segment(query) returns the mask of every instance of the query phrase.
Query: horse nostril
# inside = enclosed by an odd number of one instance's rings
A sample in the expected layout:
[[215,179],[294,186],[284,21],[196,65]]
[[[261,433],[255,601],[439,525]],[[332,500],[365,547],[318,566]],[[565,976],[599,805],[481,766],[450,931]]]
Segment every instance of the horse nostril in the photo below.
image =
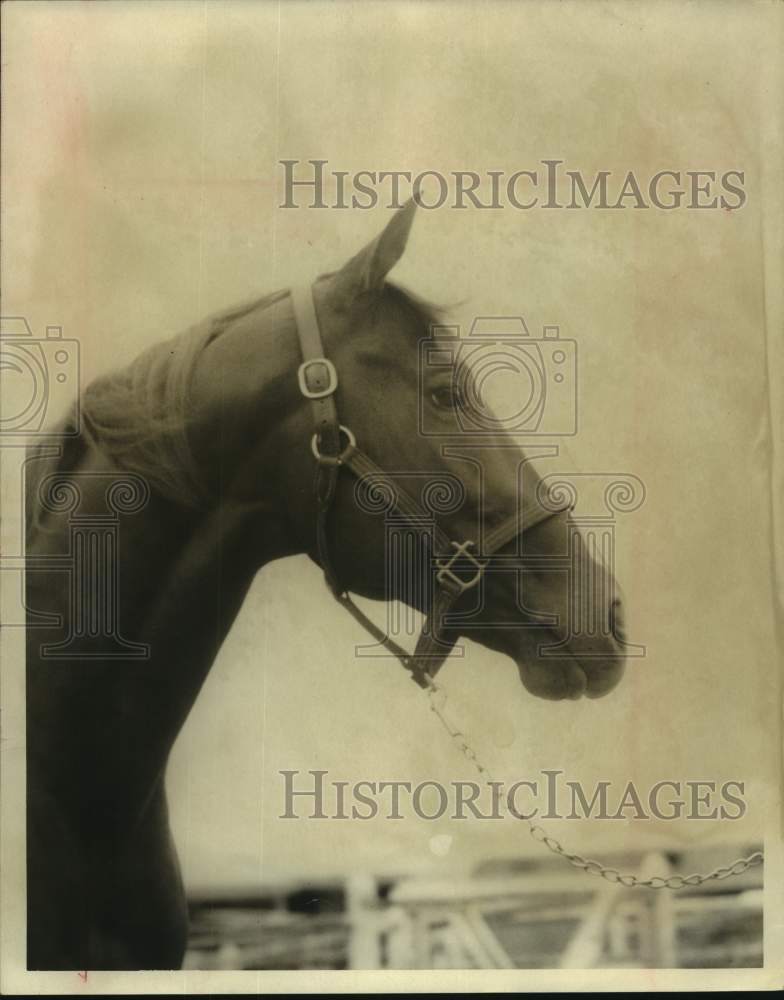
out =
[[609,614],[609,624],[611,632],[618,641],[625,642],[626,638],[624,616],[622,602],[617,598],[612,601]]

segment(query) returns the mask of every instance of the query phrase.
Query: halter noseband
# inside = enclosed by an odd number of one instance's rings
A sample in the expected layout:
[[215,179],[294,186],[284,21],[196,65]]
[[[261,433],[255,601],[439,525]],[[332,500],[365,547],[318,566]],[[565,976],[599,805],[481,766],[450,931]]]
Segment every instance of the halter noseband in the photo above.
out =
[[[434,596],[414,652],[410,654],[375,625],[355,603],[340,582],[331,559],[327,531],[328,516],[334,501],[340,469],[347,468],[360,480],[369,476],[385,477],[385,472],[361,451],[351,430],[340,424],[334,397],[338,384],[338,374],[332,362],[325,357],[311,286],[293,287],[290,292],[303,360],[297,372],[300,393],[311,402],[314,428],[311,449],[317,464],[315,483],[317,506],[316,536],[318,557],[328,586],[336,599],[379,643],[396,656],[420,687],[427,688],[450,653],[456,640],[440,633],[440,624],[457,599],[480,583],[491,556],[525,531],[568,508],[531,507],[509,518],[486,536],[484,558],[478,558],[476,542],[452,540],[437,523],[432,524],[436,551]],[[400,485],[396,483],[394,508],[409,521],[434,520]],[[458,575],[468,563],[469,577]]]

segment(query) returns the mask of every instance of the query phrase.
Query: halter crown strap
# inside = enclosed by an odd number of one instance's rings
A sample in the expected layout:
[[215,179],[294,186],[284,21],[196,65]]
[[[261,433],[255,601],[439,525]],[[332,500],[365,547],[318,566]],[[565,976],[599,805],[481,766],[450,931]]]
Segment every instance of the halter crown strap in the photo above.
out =
[[[330,589],[337,600],[376,640],[397,657],[420,687],[428,687],[453,648],[456,637],[445,636],[439,631],[447,613],[462,595],[480,583],[488,560],[477,558],[473,541],[454,542],[436,522],[433,531],[436,550],[434,591],[432,603],[413,655],[408,653],[373,623],[355,603],[340,582],[331,559],[327,530],[329,513],[334,500],[340,468],[346,467],[359,479],[372,475],[386,478],[385,472],[360,450],[350,429],[339,423],[335,394],[338,387],[338,377],[334,365],[325,357],[311,285],[293,287],[290,292],[303,359],[297,374],[300,391],[311,402],[314,428],[311,449],[316,460],[315,492],[317,503],[316,539],[319,561]],[[509,518],[484,540],[488,558],[528,528],[559,512],[541,508],[529,510]],[[394,508],[411,522],[425,518],[432,525],[432,518],[402,486],[396,483]],[[469,576],[464,575],[467,562]]]
[[311,401],[315,431],[328,453],[337,454],[337,442],[340,435],[334,394],[338,385],[338,377],[334,365],[324,356],[320,332],[311,287],[299,287],[291,290],[291,297],[303,359],[297,373],[300,392]]

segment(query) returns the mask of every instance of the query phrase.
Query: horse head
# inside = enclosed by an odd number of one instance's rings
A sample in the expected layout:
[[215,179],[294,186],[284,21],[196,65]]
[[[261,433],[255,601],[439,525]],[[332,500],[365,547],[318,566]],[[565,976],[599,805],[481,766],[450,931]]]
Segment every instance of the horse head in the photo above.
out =
[[[304,551],[323,566],[337,594],[349,591],[374,599],[397,600],[427,614],[440,584],[481,577],[481,586],[468,587],[450,604],[450,621],[433,625],[446,651],[460,634],[513,658],[527,691],[546,699],[600,697],[615,687],[624,670],[623,612],[616,582],[582,537],[569,508],[548,507],[542,479],[513,435],[502,428],[476,439],[459,419],[466,404],[465,373],[454,364],[427,365],[422,344],[439,347],[433,330],[441,321],[437,311],[386,278],[404,252],[416,207],[412,201],[396,213],[381,234],[339,270],[317,278],[307,293],[319,359],[302,376],[302,316],[290,294],[279,293],[266,303],[268,340],[261,339],[251,320],[224,343],[233,353],[221,369],[233,378],[230,413],[224,413],[220,438],[224,466],[236,454],[231,490],[246,500],[259,495],[258,465],[267,469],[266,506],[275,508],[283,552]],[[316,426],[309,389],[330,401],[341,427],[329,456]],[[264,394],[258,391],[258,354],[263,343],[271,371]],[[249,424],[263,443],[263,457],[250,461],[245,444]],[[392,519],[401,491],[420,500],[405,518]],[[370,461],[351,470],[335,456],[348,456],[355,444]],[[575,643],[570,624],[576,607],[591,624]],[[503,541],[485,568],[481,541],[500,534]],[[427,514],[455,547],[441,553],[430,529]],[[579,549],[582,572],[565,572],[565,555]],[[520,513],[519,528],[504,533],[504,525]],[[389,524],[404,525],[394,539]],[[319,455],[331,462],[327,477]],[[526,513],[539,511],[526,529]]]

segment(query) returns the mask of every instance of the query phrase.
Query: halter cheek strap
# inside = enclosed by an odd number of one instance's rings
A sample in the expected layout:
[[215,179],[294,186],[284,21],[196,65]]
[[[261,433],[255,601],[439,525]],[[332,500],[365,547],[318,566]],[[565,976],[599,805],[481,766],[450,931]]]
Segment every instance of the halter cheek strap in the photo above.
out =
[[[420,687],[426,688],[451,652],[456,638],[445,635],[440,629],[448,612],[465,593],[479,585],[491,556],[523,532],[564,509],[531,508],[506,520],[485,538],[485,558],[479,558],[474,540],[454,542],[436,522],[433,533],[435,549],[433,599],[414,652],[410,654],[375,625],[354,602],[340,581],[331,558],[327,527],[330,511],[334,502],[340,470],[347,469],[360,480],[368,476],[385,476],[385,472],[361,451],[351,430],[339,423],[335,397],[339,379],[335,366],[325,357],[311,286],[292,288],[290,292],[303,359],[297,374],[300,393],[311,402],[314,431],[311,441],[311,450],[316,462],[314,489],[317,503],[316,536],[318,558],[328,585],[336,599],[378,642],[395,655]],[[412,522],[432,519],[406,490],[396,483],[394,509]]]

